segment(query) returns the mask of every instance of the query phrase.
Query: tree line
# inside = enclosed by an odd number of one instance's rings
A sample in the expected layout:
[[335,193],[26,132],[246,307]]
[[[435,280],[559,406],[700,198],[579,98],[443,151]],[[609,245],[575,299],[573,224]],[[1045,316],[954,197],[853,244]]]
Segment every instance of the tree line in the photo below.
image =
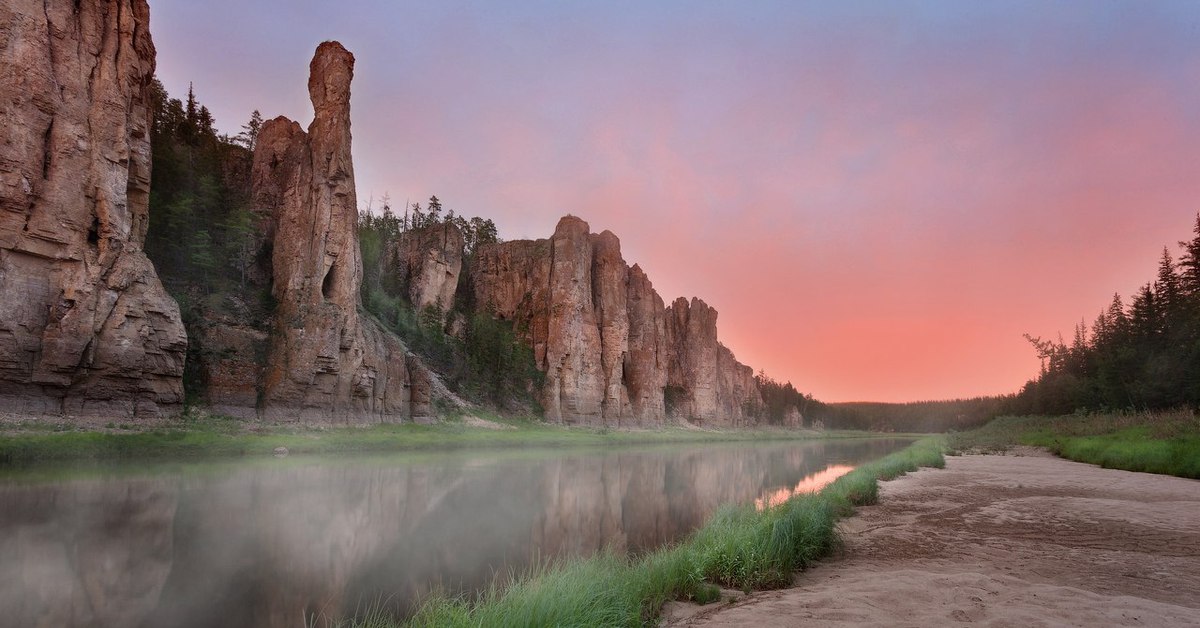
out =
[[1182,250],[1177,262],[1165,246],[1154,279],[1139,287],[1128,306],[1119,293],[1101,310],[1090,326],[1082,321],[1076,326],[1070,342],[1026,335],[1042,362],[1040,375],[1026,384],[1012,402],[1010,412],[1021,414],[1064,414],[1082,410],[1151,410],[1200,405],[1200,218],[1198,214],[1191,240],[1178,242]]
[[[251,247],[254,231],[250,202],[250,172],[253,136],[244,133],[235,138],[216,133],[214,118],[206,107],[200,104],[190,87],[185,101],[170,97],[160,81],[154,79],[150,92],[153,166],[149,204],[150,223],[144,249],[154,263],[163,282],[177,299],[208,295],[245,287],[248,269],[254,261]],[[261,117],[255,112],[249,124],[261,126]]]

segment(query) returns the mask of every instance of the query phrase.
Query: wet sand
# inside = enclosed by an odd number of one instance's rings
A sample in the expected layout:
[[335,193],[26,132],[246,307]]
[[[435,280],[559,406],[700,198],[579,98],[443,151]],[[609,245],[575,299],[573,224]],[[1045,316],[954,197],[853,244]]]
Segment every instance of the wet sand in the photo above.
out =
[[1034,449],[1008,455],[948,457],[945,470],[926,469],[881,485],[881,502],[843,521],[844,550],[796,578],[795,588],[749,595],[735,602],[698,607],[678,603],[666,609],[667,626],[933,626],[956,625],[1028,626],[1200,626],[1200,481],[1106,469],[1060,459]]

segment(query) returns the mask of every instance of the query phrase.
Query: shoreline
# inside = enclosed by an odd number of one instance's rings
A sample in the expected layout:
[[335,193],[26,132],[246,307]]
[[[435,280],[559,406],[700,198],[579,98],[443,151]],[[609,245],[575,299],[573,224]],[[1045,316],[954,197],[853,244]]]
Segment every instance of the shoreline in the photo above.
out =
[[861,508],[841,525],[845,544],[840,556],[797,575],[790,589],[751,594],[731,604],[704,607],[675,603],[665,615],[667,626],[791,626],[801,622],[834,626],[902,624],[939,625],[985,622],[1007,625],[1182,625],[1200,621],[1200,532],[1194,529],[1194,513],[1200,510],[1200,481],[1109,469],[1062,459],[1040,450],[1019,448],[1009,455],[948,456],[946,469],[921,471],[881,485],[879,504]]
[[213,459],[284,454],[324,454],[432,450],[440,449],[586,446],[736,442],[771,440],[819,440],[873,438],[918,438],[918,435],[832,430],[790,429],[770,427],[717,429],[669,424],[659,427],[633,427],[613,428],[553,425],[537,420],[504,418],[483,413],[445,418],[436,422],[420,424],[411,422],[346,426],[256,423],[204,413],[148,422],[122,422],[94,416],[81,423],[72,417],[20,415],[0,412],[0,469],[61,462],[96,461],[147,461],[167,459]]

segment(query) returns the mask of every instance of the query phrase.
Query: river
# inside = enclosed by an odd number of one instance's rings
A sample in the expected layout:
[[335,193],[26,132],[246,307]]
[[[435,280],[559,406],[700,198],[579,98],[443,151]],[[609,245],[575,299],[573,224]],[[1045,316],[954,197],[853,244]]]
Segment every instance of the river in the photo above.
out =
[[487,586],[494,578],[551,558],[592,554],[605,547],[636,554],[679,539],[700,526],[721,503],[776,503],[795,491],[812,489],[854,466],[902,448],[909,440],[874,439],[543,450],[451,451],[363,456],[314,456],[7,473],[0,482],[0,626],[228,626],[297,627],[313,616],[344,617],[381,601],[400,615],[433,588],[468,593]]

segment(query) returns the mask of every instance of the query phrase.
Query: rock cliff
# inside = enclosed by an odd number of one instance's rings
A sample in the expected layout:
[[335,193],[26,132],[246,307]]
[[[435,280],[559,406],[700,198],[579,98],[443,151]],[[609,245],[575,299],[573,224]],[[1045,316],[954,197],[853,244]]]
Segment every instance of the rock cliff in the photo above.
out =
[[741,426],[747,424],[747,405],[757,407],[762,403],[752,368],[737,361],[730,350],[717,340],[717,311],[698,298],[687,299],[679,298],[665,312],[665,337],[668,359],[668,386],[678,393],[674,403],[680,415],[701,425]]
[[362,268],[357,231],[357,206],[351,150],[350,115],[350,84],[353,76],[354,56],[336,42],[325,42],[318,47],[310,66],[309,90],[315,116],[306,133],[297,123],[282,117],[264,123],[256,145],[252,170],[252,190],[261,213],[268,215],[266,230],[271,245],[272,291],[277,304],[260,388],[259,415],[271,420],[378,421],[430,415],[431,376],[395,337],[378,328],[374,321],[358,314]]
[[151,161],[148,94],[155,64],[155,50],[148,31],[149,10],[145,0],[91,0],[82,2],[17,0],[0,6],[0,175],[0,405],[14,411],[153,416],[178,409],[183,399],[182,374],[187,341],[178,306],[166,293],[142,249],[147,227]]
[[538,368],[546,374],[542,400],[548,421],[600,425],[661,424],[669,414],[698,424],[730,426],[750,423],[746,408],[762,404],[751,368],[742,364],[717,340],[716,311],[698,299],[679,299],[667,309],[640,266],[629,267],[621,255],[619,239],[611,233],[591,234],[587,223],[575,216],[563,217],[550,240],[517,241],[481,246],[470,268],[476,308],[512,322],[533,348]]
[[452,307],[463,262],[464,236],[458,227],[448,222],[405,231],[394,241],[394,245],[386,253],[386,269],[390,275],[389,280],[400,282],[413,305],[420,312],[431,306],[444,314]]
[[[15,0],[0,8],[0,221],[0,404],[9,411],[154,416],[179,410],[188,340],[176,302],[166,293],[143,249],[149,218],[151,88],[155,60],[146,0]],[[337,42],[324,42],[312,58],[308,87],[315,115],[307,130],[283,116],[262,124],[249,173],[255,220],[255,263],[243,272],[242,283],[271,293],[275,305],[233,303],[189,329],[207,401],[218,412],[283,421],[360,422],[430,416],[433,395],[455,399],[403,344],[360,310],[362,271],[351,146],[350,91],[355,58]],[[751,371],[717,340],[716,311],[697,299],[665,305],[641,268],[625,263],[615,234],[592,234],[586,221],[568,215],[549,239],[481,245],[464,271],[464,235],[449,223],[407,231],[385,253],[391,274],[416,309],[452,310],[461,274],[467,271],[475,309],[515,323],[515,329],[531,346],[545,381],[540,397],[550,421],[599,425],[660,424],[671,415],[707,425],[743,425],[743,408],[762,403]]]

